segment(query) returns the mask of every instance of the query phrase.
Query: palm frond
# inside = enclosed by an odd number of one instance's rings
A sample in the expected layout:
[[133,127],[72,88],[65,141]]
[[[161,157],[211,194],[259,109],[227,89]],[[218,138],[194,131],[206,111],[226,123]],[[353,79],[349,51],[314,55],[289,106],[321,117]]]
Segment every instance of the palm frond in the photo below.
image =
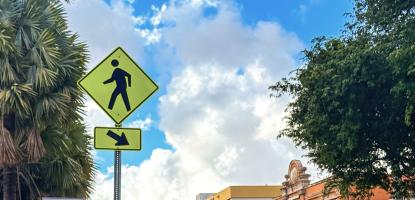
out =
[[54,118],[52,119],[54,119],[53,123],[60,122],[67,114],[72,108],[69,107],[70,99],[70,97],[62,93],[49,93],[39,97],[36,105],[35,106],[35,113],[36,119],[44,119],[42,120]]
[[50,90],[50,88],[53,88],[57,83],[57,76],[58,74],[56,72],[49,69],[43,66],[32,66],[37,70],[32,70],[35,71],[35,74],[33,74],[33,78],[34,80],[33,85],[38,91],[42,91],[42,92]]
[[36,47],[39,51],[39,55],[43,60],[48,67],[52,69],[56,69],[59,57],[60,57],[60,52],[56,45],[56,39],[53,34],[50,30],[46,29],[41,33],[37,39]]
[[33,163],[37,163],[46,153],[45,147],[44,147],[42,139],[37,131],[38,131],[36,127],[34,127],[30,129],[28,137],[24,145],[25,148],[27,153],[28,161],[29,162]]
[[13,84],[10,88],[2,90],[0,90],[0,105],[2,109],[1,110],[6,113],[9,113],[14,112],[20,115],[21,116],[27,115],[31,113],[30,99],[31,99],[36,96],[36,92],[32,90],[32,88],[30,84]]
[[10,85],[18,80],[18,77],[15,70],[12,66],[10,62],[9,58],[3,55],[0,55],[0,87],[4,87]]

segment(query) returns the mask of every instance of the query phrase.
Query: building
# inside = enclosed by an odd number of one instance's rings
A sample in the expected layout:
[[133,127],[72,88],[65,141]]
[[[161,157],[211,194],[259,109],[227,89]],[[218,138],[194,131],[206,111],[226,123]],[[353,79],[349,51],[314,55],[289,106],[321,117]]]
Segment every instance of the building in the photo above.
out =
[[[281,191],[281,186],[230,186],[217,193],[215,193],[209,196],[205,199],[196,199],[199,200],[271,200],[280,195]],[[199,195],[196,197],[200,197]]]
[[[197,200],[333,200],[342,199],[339,191],[334,189],[328,192],[328,194],[323,195],[324,189],[326,182],[323,180],[313,183],[310,180],[310,175],[306,173],[306,169],[299,160],[292,160],[289,165],[288,170],[288,174],[284,176],[285,180],[282,184],[282,186],[231,186],[217,193],[211,194],[199,194]],[[380,188],[372,189],[373,196],[369,200],[391,200],[393,199],[388,192]]]
[[[288,170],[288,174],[285,177],[286,181],[282,182],[281,195],[273,200],[322,200],[341,199],[341,196],[338,190],[331,190],[327,195],[323,196],[325,181],[319,181],[311,184],[309,179],[310,175],[306,173],[306,169],[299,160],[291,160]],[[378,188],[371,191],[375,194],[369,199],[374,200],[387,200],[391,199],[390,194],[384,190]]]

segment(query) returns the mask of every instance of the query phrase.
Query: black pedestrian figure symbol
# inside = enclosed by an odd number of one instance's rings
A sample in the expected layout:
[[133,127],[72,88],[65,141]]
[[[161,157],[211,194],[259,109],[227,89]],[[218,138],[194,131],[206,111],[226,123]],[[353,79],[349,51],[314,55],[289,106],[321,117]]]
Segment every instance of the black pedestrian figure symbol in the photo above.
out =
[[[127,112],[131,110],[128,98],[127,91],[126,76],[128,79],[128,87],[131,87],[131,75],[125,71],[119,68],[116,68],[113,72],[111,78],[110,78],[102,83],[107,84],[112,82],[115,81],[116,83],[116,87],[113,92],[108,106],[109,109],[112,110],[114,106],[117,97],[121,94],[124,103],[127,110]],[[117,67],[119,64],[118,60],[114,59],[110,62],[113,67]]]

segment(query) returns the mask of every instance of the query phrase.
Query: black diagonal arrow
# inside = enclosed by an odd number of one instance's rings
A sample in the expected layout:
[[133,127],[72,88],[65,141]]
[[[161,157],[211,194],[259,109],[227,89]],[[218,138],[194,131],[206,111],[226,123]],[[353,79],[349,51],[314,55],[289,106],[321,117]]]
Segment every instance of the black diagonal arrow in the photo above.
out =
[[124,133],[124,131],[120,136],[113,132],[114,131],[109,130],[107,133],[108,136],[117,141],[117,144],[116,142],[115,146],[128,145],[129,145],[128,141]]

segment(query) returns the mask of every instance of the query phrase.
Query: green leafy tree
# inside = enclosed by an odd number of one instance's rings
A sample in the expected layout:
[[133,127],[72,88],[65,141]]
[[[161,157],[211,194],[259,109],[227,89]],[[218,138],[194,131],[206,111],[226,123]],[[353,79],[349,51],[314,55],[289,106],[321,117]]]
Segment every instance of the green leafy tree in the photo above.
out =
[[90,152],[89,139],[85,134],[85,128],[82,122],[82,94],[77,88],[76,83],[85,72],[86,54],[86,46],[82,43],[77,42],[77,35],[72,33],[68,29],[61,1],[55,0],[0,0],[0,163],[2,195],[4,199],[10,200],[23,199],[33,199],[42,195],[52,195],[86,197],[90,194],[94,169]]
[[356,0],[352,23],[346,24],[346,30],[340,38],[315,38],[313,48],[304,51],[305,65],[295,71],[294,75],[278,82],[270,87],[276,96],[288,93],[294,98],[289,105],[288,126],[280,135],[292,138],[296,144],[309,151],[308,157],[320,167],[333,175],[329,182],[332,187],[338,187],[344,195],[370,195],[370,189],[377,187],[384,188],[396,197],[407,197],[415,194],[415,114],[414,110],[415,96],[415,0]]

